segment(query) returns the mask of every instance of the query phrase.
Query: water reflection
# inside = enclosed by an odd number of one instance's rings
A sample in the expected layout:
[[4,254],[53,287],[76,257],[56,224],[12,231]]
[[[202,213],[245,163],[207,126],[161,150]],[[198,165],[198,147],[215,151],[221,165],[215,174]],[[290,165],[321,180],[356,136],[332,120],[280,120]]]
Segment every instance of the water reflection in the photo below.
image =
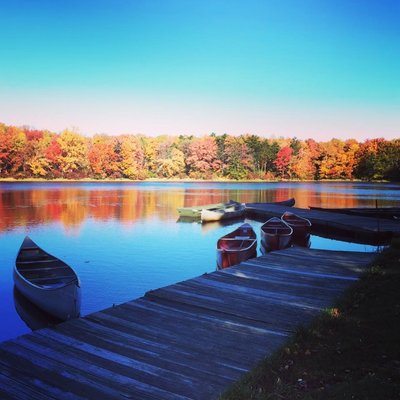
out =
[[16,312],[29,329],[33,331],[39,329],[47,327],[54,326],[62,321],[43,311],[35,305],[29,301],[26,297],[21,294],[15,286],[14,287],[13,293],[14,299],[14,304]]
[[0,232],[17,226],[28,227],[38,224],[60,222],[66,231],[74,232],[78,230],[86,220],[93,219],[101,221],[116,220],[124,224],[131,224],[139,219],[157,215],[158,219],[169,219],[173,214],[178,218],[177,208],[235,200],[242,202],[273,202],[295,197],[297,207],[319,206],[326,207],[350,207],[375,206],[375,202],[379,199],[379,206],[394,206],[393,196],[399,196],[398,186],[392,186],[387,198],[374,186],[363,184],[340,184],[303,183],[293,184],[274,183],[244,184],[201,183],[197,184],[152,184],[146,183],[138,184],[108,184],[85,183],[81,184],[25,184],[21,186],[9,184],[0,184]]

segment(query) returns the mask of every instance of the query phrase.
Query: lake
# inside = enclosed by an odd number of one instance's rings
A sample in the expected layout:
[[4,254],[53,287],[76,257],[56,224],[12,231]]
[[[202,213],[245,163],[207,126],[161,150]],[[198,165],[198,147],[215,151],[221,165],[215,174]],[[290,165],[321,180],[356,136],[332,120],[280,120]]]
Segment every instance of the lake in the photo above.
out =
[[[38,309],[33,308],[14,292],[12,273],[16,255],[24,237],[28,234],[42,248],[66,262],[74,268],[80,277],[82,290],[81,316],[142,296],[147,291],[213,271],[216,267],[215,247],[218,238],[240,225],[243,221],[234,221],[226,226],[218,223],[178,222],[177,207],[221,202],[231,199],[243,202],[273,202],[295,197],[297,207],[319,206],[328,207],[353,207],[398,206],[400,201],[400,184],[335,183],[181,183],[137,182],[131,183],[0,183],[0,248],[1,260],[0,269],[0,342],[29,332],[35,317],[40,323],[44,317]],[[363,251],[376,251],[375,247],[362,244],[348,243],[311,235],[311,248],[318,248]],[[262,222],[246,219],[255,229],[258,236]]]

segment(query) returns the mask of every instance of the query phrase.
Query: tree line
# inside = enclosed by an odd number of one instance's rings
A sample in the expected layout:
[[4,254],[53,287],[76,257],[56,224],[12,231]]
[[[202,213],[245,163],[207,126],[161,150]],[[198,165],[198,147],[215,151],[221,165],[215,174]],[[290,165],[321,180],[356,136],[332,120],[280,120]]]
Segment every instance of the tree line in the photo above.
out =
[[269,180],[290,179],[302,180],[351,179],[400,181],[400,139],[388,140],[381,138],[372,139],[362,142],[352,139],[344,141],[335,138],[325,142],[318,142],[313,139],[301,140],[294,138],[265,138],[248,134],[239,136],[210,134],[201,138],[187,135],[150,137],[141,135],[122,135],[114,136],[99,134],[89,137],[73,130],[65,130],[59,134],[46,130],[36,130],[25,127],[8,126],[0,123],[0,178],[10,178],[81,179],[85,178],[102,179],[128,179],[141,180],[149,178],[232,179],[236,180],[255,179]]

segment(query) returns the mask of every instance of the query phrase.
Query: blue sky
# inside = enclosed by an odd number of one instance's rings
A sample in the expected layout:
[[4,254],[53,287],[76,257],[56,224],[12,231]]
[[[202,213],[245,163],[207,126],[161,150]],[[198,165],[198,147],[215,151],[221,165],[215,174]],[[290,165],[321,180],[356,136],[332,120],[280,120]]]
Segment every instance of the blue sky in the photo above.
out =
[[101,133],[190,134],[228,133],[233,134],[252,133],[270,137],[277,136],[323,139],[337,138],[399,137],[400,117],[400,1],[378,0],[250,0],[246,1],[200,0],[112,0],[10,1],[0,0],[0,13],[2,21],[0,76],[0,122],[56,130],[75,127],[85,134]]

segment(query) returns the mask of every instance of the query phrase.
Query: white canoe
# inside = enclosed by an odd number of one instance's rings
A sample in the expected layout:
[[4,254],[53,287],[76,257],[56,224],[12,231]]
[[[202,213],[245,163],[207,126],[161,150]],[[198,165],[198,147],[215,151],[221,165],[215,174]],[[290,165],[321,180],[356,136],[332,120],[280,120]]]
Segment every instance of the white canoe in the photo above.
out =
[[194,206],[188,207],[177,208],[180,217],[185,218],[200,218],[201,216],[201,212],[206,209],[211,210],[213,210],[222,209],[231,205],[234,203],[231,199],[229,202],[224,203],[220,203],[201,205]]
[[243,216],[245,212],[245,205],[237,202],[233,202],[227,206],[223,208],[214,210],[210,210],[204,209],[201,213],[201,218],[202,222],[207,222],[223,220],[233,218],[238,218]]
[[24,296],[38,307],[53,316],[62,320],[67,320],[79,316],[81,303],[80,284],[79,279],[73,269],[65,263],[57,258],[47,253],[38,246],[27,236],[24,240],[18,253],[14,269],[13,275],[15,286]]

